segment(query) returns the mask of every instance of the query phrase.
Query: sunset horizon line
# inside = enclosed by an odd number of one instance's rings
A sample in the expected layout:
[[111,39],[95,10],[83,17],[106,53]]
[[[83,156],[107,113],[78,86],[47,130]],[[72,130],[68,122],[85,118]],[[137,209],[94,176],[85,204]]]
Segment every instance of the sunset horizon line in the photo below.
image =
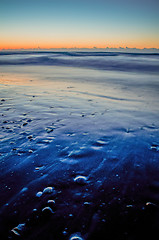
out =
[[5,47],[1,48],[0,46],[0,51],[7,50],[5,51],[10,50],[58,50],[62,49],[71,50],[85,49],[96,50],[100,49],[103,50],[109,50],[113,49],[124,50],[159,50],[159,48],[153,47],[145,47],[141,48],[135,47],[122,47],[118,46],[120,47],[28,47],[24,48],[26,47],[14,48],[3,48]]

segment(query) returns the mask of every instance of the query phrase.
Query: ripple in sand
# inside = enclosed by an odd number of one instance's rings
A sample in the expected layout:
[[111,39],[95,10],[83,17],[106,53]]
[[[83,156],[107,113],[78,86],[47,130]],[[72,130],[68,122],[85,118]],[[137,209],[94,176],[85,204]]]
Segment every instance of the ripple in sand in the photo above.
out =
[[102,140],[99,140],[93,144],[96,146],[103,146],[108,144],[110,142]]
[[84,145],[83,147],[80,147],[80,149],[76,149],[69,152],[68,157],[71,158],[75,159],[79,159],[92,156],[94,153],[95,152],[91,149],[87,149]]
[[74,159],[69,159],[65,158],[67,159],[61,159],[60,161],[64,163],[72,165],[77,164],[78,164],[79,161]]
[[51,140],[49,139],[39,139],[37,140],[37,144],[38,144],[42,145],[40,144],[44,145],[47,145],[51,143],[52,142],[52,138]]
[[109,142],[107,141],[101,140],[97,140],[99,141],[94,142],[91,147],[91,148],[95,150],[99,150],[105,146],[109,144]]

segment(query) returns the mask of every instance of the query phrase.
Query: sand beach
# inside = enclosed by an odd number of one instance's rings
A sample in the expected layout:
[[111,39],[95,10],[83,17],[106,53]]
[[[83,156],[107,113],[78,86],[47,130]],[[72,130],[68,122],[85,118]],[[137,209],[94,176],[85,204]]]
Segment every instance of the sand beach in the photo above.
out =
[[151,240],[157,234],[159,221],[159,54],[147,54],[71,52],[1,52],[0,59],[0,179],[1,186],[0,203],[0,225],[1,239],[50,240],[70,240],[77,239],[82,240],[107,239],[136,240],[148,236]]

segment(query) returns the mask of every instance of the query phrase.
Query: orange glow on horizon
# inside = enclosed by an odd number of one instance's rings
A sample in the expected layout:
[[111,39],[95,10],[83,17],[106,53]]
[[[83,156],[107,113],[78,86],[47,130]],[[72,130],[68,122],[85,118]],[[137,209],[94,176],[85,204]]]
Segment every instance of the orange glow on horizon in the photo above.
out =
[[24,36],[22,37],[14,35],[12,37],[8,35],[1,38],[0,43],[0,49],[36,49],[38,48],[43,49],[58,48],[56,49],[65,48],[89,48],[91,49],[95,47],[98,48],[127,48],[125,47],[132,48],[142,49],[147,48],[155,48],[159,49],[159,45],[158,36],[155,38],[151,36],[148,37],[144,36],[140,37],[136,36],[124,36],[120,34],[117,35],[119,36],[113,35],[115,36],[109,35],[106,37],[98,35],[93,37],[93,34],[89,39],[86,35],[85,37],[81,36],[71,36],[65,35],[62,37],[57,37],[53,38],[51,35],[50,38],[41,36],[30,36],[26,35],[26,39]]
[[68,42],[64,44],[65,43],[56,43],[50,44],[52,43],[39,43],[41,42],[34,44],[36,43],[21,43],[17,42],[13,43],[0,43],[0,50],[6,49],[4,50],[15,49],[52,49],[50,48],[56,49],[60,49],[64,48],[68,49],[75,48],[87,48],[91,49],[96,48],[127,48],[125,47],[132,48],[142,49],[147,48],[154,48],[159,49],[159,45],[157,41],[153,41],[153,42],[148,41],[142,42],[143,41],[137,42],[128,42],[127,44],[121,43],[120,45],[120,41],[118,44],[113,41],[111,42],[113,43],[106,43],[108,44],[100,43],[85,43],[87,42],[79,43],[74,42],[72,43]]

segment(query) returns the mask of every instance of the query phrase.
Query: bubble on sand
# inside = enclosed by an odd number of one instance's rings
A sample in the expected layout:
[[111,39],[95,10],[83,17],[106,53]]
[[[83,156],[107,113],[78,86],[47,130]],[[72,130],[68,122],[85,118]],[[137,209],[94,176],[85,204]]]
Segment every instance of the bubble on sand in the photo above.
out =
[[74,182],[78,183],[80,185],[86,185],[87,183],[87,177],[86,176],[82,176],[80,175],[74,178]]
[[54,189],[53,187],[47,187],[45,189],[44,187],[43,193],[46,194],[44,193],[48,194],[53,193]]
[[72,235],[71,235],[69,239],[70,240],[83,240],[83,238],[82,238],[80,233],[76,233]]

